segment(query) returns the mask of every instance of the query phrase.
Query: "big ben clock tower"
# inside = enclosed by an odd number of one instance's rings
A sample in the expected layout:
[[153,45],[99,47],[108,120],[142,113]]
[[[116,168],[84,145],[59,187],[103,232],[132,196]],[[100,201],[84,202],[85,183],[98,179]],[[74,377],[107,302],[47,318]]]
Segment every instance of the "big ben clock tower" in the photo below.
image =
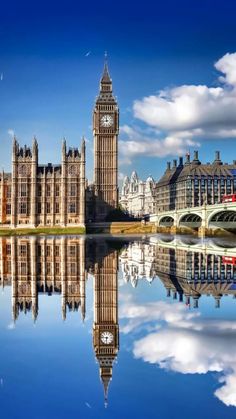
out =
[[118,287],[117,281],[118,259],[118,253],[116,249],[114,252],[106,255],[101,259],[95,263],[94,270],[94,313],[93,336],[93,344],[96,357],[99,364],[100,376],[104,388],[105,404],[106,406],[107,402],[108,387],[112,376],[113,364],[117,356],[119,345],[118,305],[117,299]]
[[96,221],[104,221],[109,213],[109,212],[118,207],[118,184],[117,171],[118,149],[119,117],[119,113],[117,101],[113,95],[112,85],[112,81],[110,77],[106,57],[105,60],[104,69],[100,84],[100,89],[99,94],[96,100],[93,116],[94,153],[94,177],[95,199],[95,205],[94,212]]

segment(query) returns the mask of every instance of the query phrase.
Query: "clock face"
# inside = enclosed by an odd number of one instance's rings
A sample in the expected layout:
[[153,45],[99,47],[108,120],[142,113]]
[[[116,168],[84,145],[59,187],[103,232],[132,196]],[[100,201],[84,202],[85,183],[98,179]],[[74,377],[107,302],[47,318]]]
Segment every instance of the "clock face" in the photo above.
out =
[[109,115],[103,115],[101,118],[101,125],[104,127],[111,127],[113,124],[113,118],[112,116],[108,114]]
[[101,342],[105,344],[111,344],[113,341],[113,335],[112,333],[108,331],[105,331],[101,333]]

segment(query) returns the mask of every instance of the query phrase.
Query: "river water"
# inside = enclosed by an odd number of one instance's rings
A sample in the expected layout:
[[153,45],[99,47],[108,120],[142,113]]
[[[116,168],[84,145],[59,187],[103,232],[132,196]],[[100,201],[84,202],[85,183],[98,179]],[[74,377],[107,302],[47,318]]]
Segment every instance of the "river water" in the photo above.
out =
[[201,239],[185,236],[150,235],[133,237],[87,236],[48,236],[9,238],[0,238],[0,415],[1,419],[24,418],[161,418],[235,418],[236,408],[236,239]]

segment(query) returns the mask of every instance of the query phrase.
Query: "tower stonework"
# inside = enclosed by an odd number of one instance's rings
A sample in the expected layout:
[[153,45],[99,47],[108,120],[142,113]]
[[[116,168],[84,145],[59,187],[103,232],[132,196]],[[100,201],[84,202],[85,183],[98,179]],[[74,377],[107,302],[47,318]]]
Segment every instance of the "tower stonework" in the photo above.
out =
[[95,221],[104,221],[110,212],[118,207],[118,177],[117,173],[119,121],[119,111],[117,101],[113,94],[112,83],[108,69],[107,62],[105,62],[103,74],[100,83],[100,89],[99,94],[96,100],[93,116],[94,153],[94,182],[95,202],[94,215]]
[[95,264],[93,273],[94,277],[94,313],[93,336],[93,342],[95,354],[99,365],[100,377],[103,384],[105,401],[105,406],[107,403],[108,389],[110,381],[112,377],[113,364],[117,356],[119,345],[118,305],[118,281],[117,277],[118,263],[118,253],[117,250],[105,256],[99,261],[98,258]]

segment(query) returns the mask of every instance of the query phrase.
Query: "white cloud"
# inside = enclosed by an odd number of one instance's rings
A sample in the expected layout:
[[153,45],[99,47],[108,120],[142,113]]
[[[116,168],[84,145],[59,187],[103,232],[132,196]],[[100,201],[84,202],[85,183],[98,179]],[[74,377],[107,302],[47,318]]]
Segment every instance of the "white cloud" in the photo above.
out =
[[209,372],[216,372],[220,373],[219,383],[223,385],[215,391],[215,396],[227,405],[236,406],[236,354],[234,349],[236,344],[236,321],[215,320],[211,319],[203,320],[198,312],[189,312],[183,304],[177,303],[172,304],[161,301],[143,305],[135,304],[132,300],[128,302],[124,301],[121,307],[121,317],[126,320],[126,324],[121,330],[125,333],[129,333],[141,328],[144,330],[145,336],[135,341],[133,347],[133,352],[134,356],[152,364],[157,364],[161,368],[185,374],[205,374]]
[[205,138],[236,138],[236,53],[231,54],[227,53],[215,63],[215,68],[223,74],[218,78],[220,85],[216,87],[210,87],[206,85],[182,85],[160,91],[157,95],[151,95],[139,100],[135,100],[133,106],[133,112],[136,119],[145,123],[146,131],[144,128],[141,132],[137,129],[126,125],[121,128],[122,141],[121,142],[121,153],[126,155],[126,157],[138,155],[156,156],[163,157],[170,155],[183,154],[188,150],[189,146],[199,146],[199,141]]
[[154,157],[164,157],[174,155],[184,155],[190,146],[200,146],[199,142],[194,141],[190,138],[184,139],[177,136],[172,135],[167,137],[163,139],[157,139],[143,138],[142,142],[134,139],[129,139],[125,141],[120,140],[119,145],[121,154],[126,156],[125,164],[131,160],[128,157],[143,155]]
[[220,81],[224,83],[224,82],[232,86],[236,86],[236,53],[226,53],[222,58],[218,60],[215,64],[216,69],[222,73],[226,75],[224,76],[220,76]]

